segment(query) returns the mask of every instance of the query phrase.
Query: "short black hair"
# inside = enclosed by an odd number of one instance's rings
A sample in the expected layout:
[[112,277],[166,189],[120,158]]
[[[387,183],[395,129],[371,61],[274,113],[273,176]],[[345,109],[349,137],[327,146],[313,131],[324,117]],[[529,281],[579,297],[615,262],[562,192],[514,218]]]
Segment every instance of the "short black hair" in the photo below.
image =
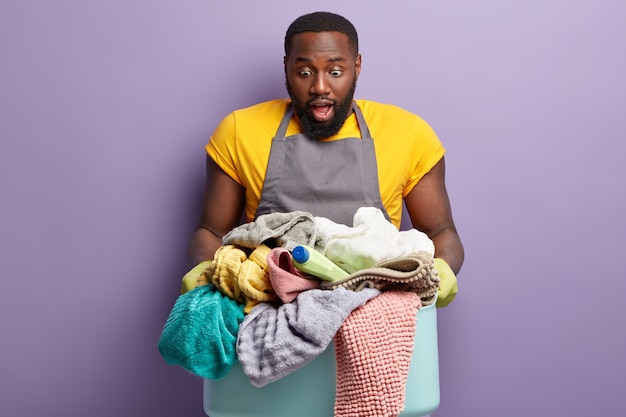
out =
[[349,43],[356,57],[359,51],[358,44],[358,37],[357,32],[353,24],[348,20],[340,15],[329,12],[314,12],[301,16],[293,21],[287,30],[284,41],[285,55],[288,55],[292,45],[293,37],[297,34],[305,32],[322,32],[333,31],[342,33],[347,35]]

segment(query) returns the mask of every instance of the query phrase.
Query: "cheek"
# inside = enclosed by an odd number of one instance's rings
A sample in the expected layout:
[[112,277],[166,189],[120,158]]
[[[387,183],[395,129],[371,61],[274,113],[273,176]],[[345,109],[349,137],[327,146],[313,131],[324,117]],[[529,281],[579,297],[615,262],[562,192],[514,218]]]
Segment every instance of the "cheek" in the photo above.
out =
[[293,93],[297,96],[301,97],[303,96],[307,96],[310,89],[310,85],[309,85],[308,81],[298,77],[293,78],[288,78],[289,84]]
[[347,78],[343,78],[332,85],[333,91],[338,95],[345,96],[351,88],[353,84],[354,80],[352,77],[348,79]]

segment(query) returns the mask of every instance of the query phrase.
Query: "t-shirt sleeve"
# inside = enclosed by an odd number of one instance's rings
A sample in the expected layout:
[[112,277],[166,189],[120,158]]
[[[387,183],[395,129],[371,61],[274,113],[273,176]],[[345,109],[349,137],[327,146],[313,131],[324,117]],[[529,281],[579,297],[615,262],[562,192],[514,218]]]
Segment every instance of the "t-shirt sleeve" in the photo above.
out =
[[415,127],[414,131],[415,139],[413,150],[414,154],[413,159],[414,163],[410,178],[403,192],[403,197],[406,197],[418,182],[442,159],[446,152],[440,140],[431,126],[423,119],[417,117],[415,120]]
[[236,160],[236,126],[234,113],[231,113],[223,119],[218,125],[205,148],[208,154],[217,165],[228,175],[239,184],[243,184],[238,174],[238,170]]

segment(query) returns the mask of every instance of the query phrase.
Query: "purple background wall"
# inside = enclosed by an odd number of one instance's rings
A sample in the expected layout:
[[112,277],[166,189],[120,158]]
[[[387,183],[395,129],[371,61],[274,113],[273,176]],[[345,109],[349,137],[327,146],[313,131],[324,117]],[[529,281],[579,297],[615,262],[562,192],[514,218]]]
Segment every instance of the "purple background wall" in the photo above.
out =
[[467,250],[458,301],[440,313],[442,404],[436,416],[618,416],[625,411],[626,340],[624,332],[626,277],[623,267],[626,201],[625,188],[626,32],[626,3],[606,0],[456,1],[317,1],[311,7],[290,1],[244,2],[121,0],[95,1],[3,0],[0,4],[0,245],[0,416],[202,416],[202,381],[179,368],[166,365],[157,352],[157,341],[186,269],[185,248],[196,220],[204,172],[203,146],[219,120],[231,109],[283,95],[282,40],[287,25],[301,13],[325,9],[345,14],[360,30],[364,63],[357,96],[398,104],[420,114],[433,125],[448,149],[448,182],[457,222]]

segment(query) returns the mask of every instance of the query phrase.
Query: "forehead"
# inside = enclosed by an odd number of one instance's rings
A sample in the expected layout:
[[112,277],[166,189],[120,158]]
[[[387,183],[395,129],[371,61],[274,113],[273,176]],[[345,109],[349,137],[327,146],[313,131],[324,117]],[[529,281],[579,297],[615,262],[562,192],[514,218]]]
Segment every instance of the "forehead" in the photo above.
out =
[[305,32],[297,34],[293,38],[291,49],[289,52],[289,57],[309,57],[319,55],[329,55],[346,58],[355,56],[349,42],[348,36],[344,33],[332,31],[333,32]]

